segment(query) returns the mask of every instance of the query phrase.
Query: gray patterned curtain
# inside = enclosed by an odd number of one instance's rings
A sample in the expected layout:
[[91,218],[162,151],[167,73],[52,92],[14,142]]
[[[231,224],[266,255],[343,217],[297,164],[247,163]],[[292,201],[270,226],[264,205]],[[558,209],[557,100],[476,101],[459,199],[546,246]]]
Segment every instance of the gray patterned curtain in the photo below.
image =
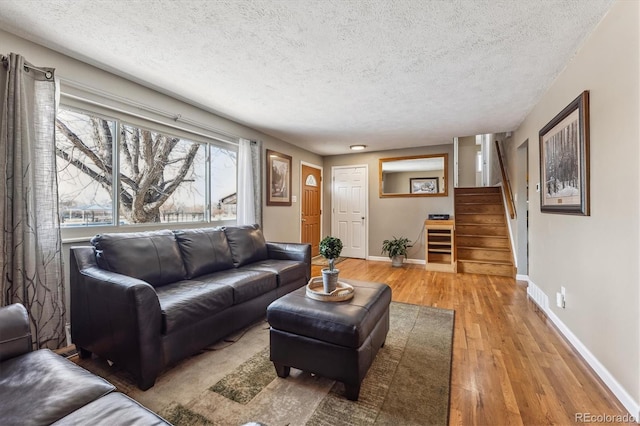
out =
[[63,276],[58,210],[57,179],[55,160],[55,135],[54,124],[56,112],[54,70],[35,67],[26,62],[22,56],[13,53],[3,57],[0,69],[0,216],[2,231],[0,238],[0,254],[1,306],[19,302],[25,306],[29,313],[35,348],[59,348],[65,344],[64,320],[65,316]]

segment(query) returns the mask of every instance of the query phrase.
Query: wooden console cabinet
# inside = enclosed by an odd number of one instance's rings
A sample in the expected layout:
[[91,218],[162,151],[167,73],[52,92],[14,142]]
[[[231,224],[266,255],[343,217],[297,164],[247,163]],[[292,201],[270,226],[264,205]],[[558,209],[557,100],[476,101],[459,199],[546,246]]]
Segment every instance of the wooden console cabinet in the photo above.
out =
[[457,272],[455,253],[455,223],[452,217],[450,220],[425,220],[425,259],[426,263],[425,270],[444,272]]

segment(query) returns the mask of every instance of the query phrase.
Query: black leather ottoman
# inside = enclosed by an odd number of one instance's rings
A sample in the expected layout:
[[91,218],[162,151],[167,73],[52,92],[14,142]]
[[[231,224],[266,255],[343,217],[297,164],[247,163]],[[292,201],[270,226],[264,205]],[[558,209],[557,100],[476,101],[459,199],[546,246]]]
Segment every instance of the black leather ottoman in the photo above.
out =
[[341,302],[322,302],[306,297],[306,288],[303,287],[276,300],[267,307],[267,319],[270,325],[270,358],[279,377],[288,377],[291,367],[343,382],[346,390],[346,397],[351,400],[358,400],[360,385],[375,357],[378,351],[384,344],[389,327],[389,306],[391,299],[391,288],[385,284],[341,279],[356,288],[352,300]]

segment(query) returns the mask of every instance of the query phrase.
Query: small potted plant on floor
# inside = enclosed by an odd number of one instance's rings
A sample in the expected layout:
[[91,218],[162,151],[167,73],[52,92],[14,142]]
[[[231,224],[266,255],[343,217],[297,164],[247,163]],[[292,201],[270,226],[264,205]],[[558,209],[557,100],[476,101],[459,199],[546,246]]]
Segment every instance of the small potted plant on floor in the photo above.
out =
[[336,237],[327,236],[320,242],[319,246],[320,254],[328,260],[329,268],[322,269],[323,283],[323,289],[325,293],[331,293],[337,286],[339,270],[335,268],[335,261],[340,255],[343,245],[340,239]]
[[410,241],[408,238],[403,237],[397,238],[394,235],[393,239],[388,239],[383,241],[382,250],[382,254],[387,253],[389,257],[392,261],[392,266],[397,267],[401,267],[406,256]]

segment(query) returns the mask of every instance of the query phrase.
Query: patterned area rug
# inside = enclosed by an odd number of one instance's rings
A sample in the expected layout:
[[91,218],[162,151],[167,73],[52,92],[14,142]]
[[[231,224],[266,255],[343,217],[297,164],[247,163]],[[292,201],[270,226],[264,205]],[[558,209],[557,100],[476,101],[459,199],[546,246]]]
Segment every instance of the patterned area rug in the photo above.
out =
[[127,374],[101,360],[76,360],[79,364],[111,381],[122,391],[158,413],[175,425],[240,425],[254,420],[267,425],[446,425],[448,421],[454,311],[392,302],[390,310],[390,329],[385,346],[379,351],[362,384],[359,400],[355,403],[344,398],[344,387],[341,383],[293,369],[287,379],[278,378],[269,359],[268,342],[268,324],[262,322],[181,363],[164,373],[150,390],[142,392],[135,388]]

